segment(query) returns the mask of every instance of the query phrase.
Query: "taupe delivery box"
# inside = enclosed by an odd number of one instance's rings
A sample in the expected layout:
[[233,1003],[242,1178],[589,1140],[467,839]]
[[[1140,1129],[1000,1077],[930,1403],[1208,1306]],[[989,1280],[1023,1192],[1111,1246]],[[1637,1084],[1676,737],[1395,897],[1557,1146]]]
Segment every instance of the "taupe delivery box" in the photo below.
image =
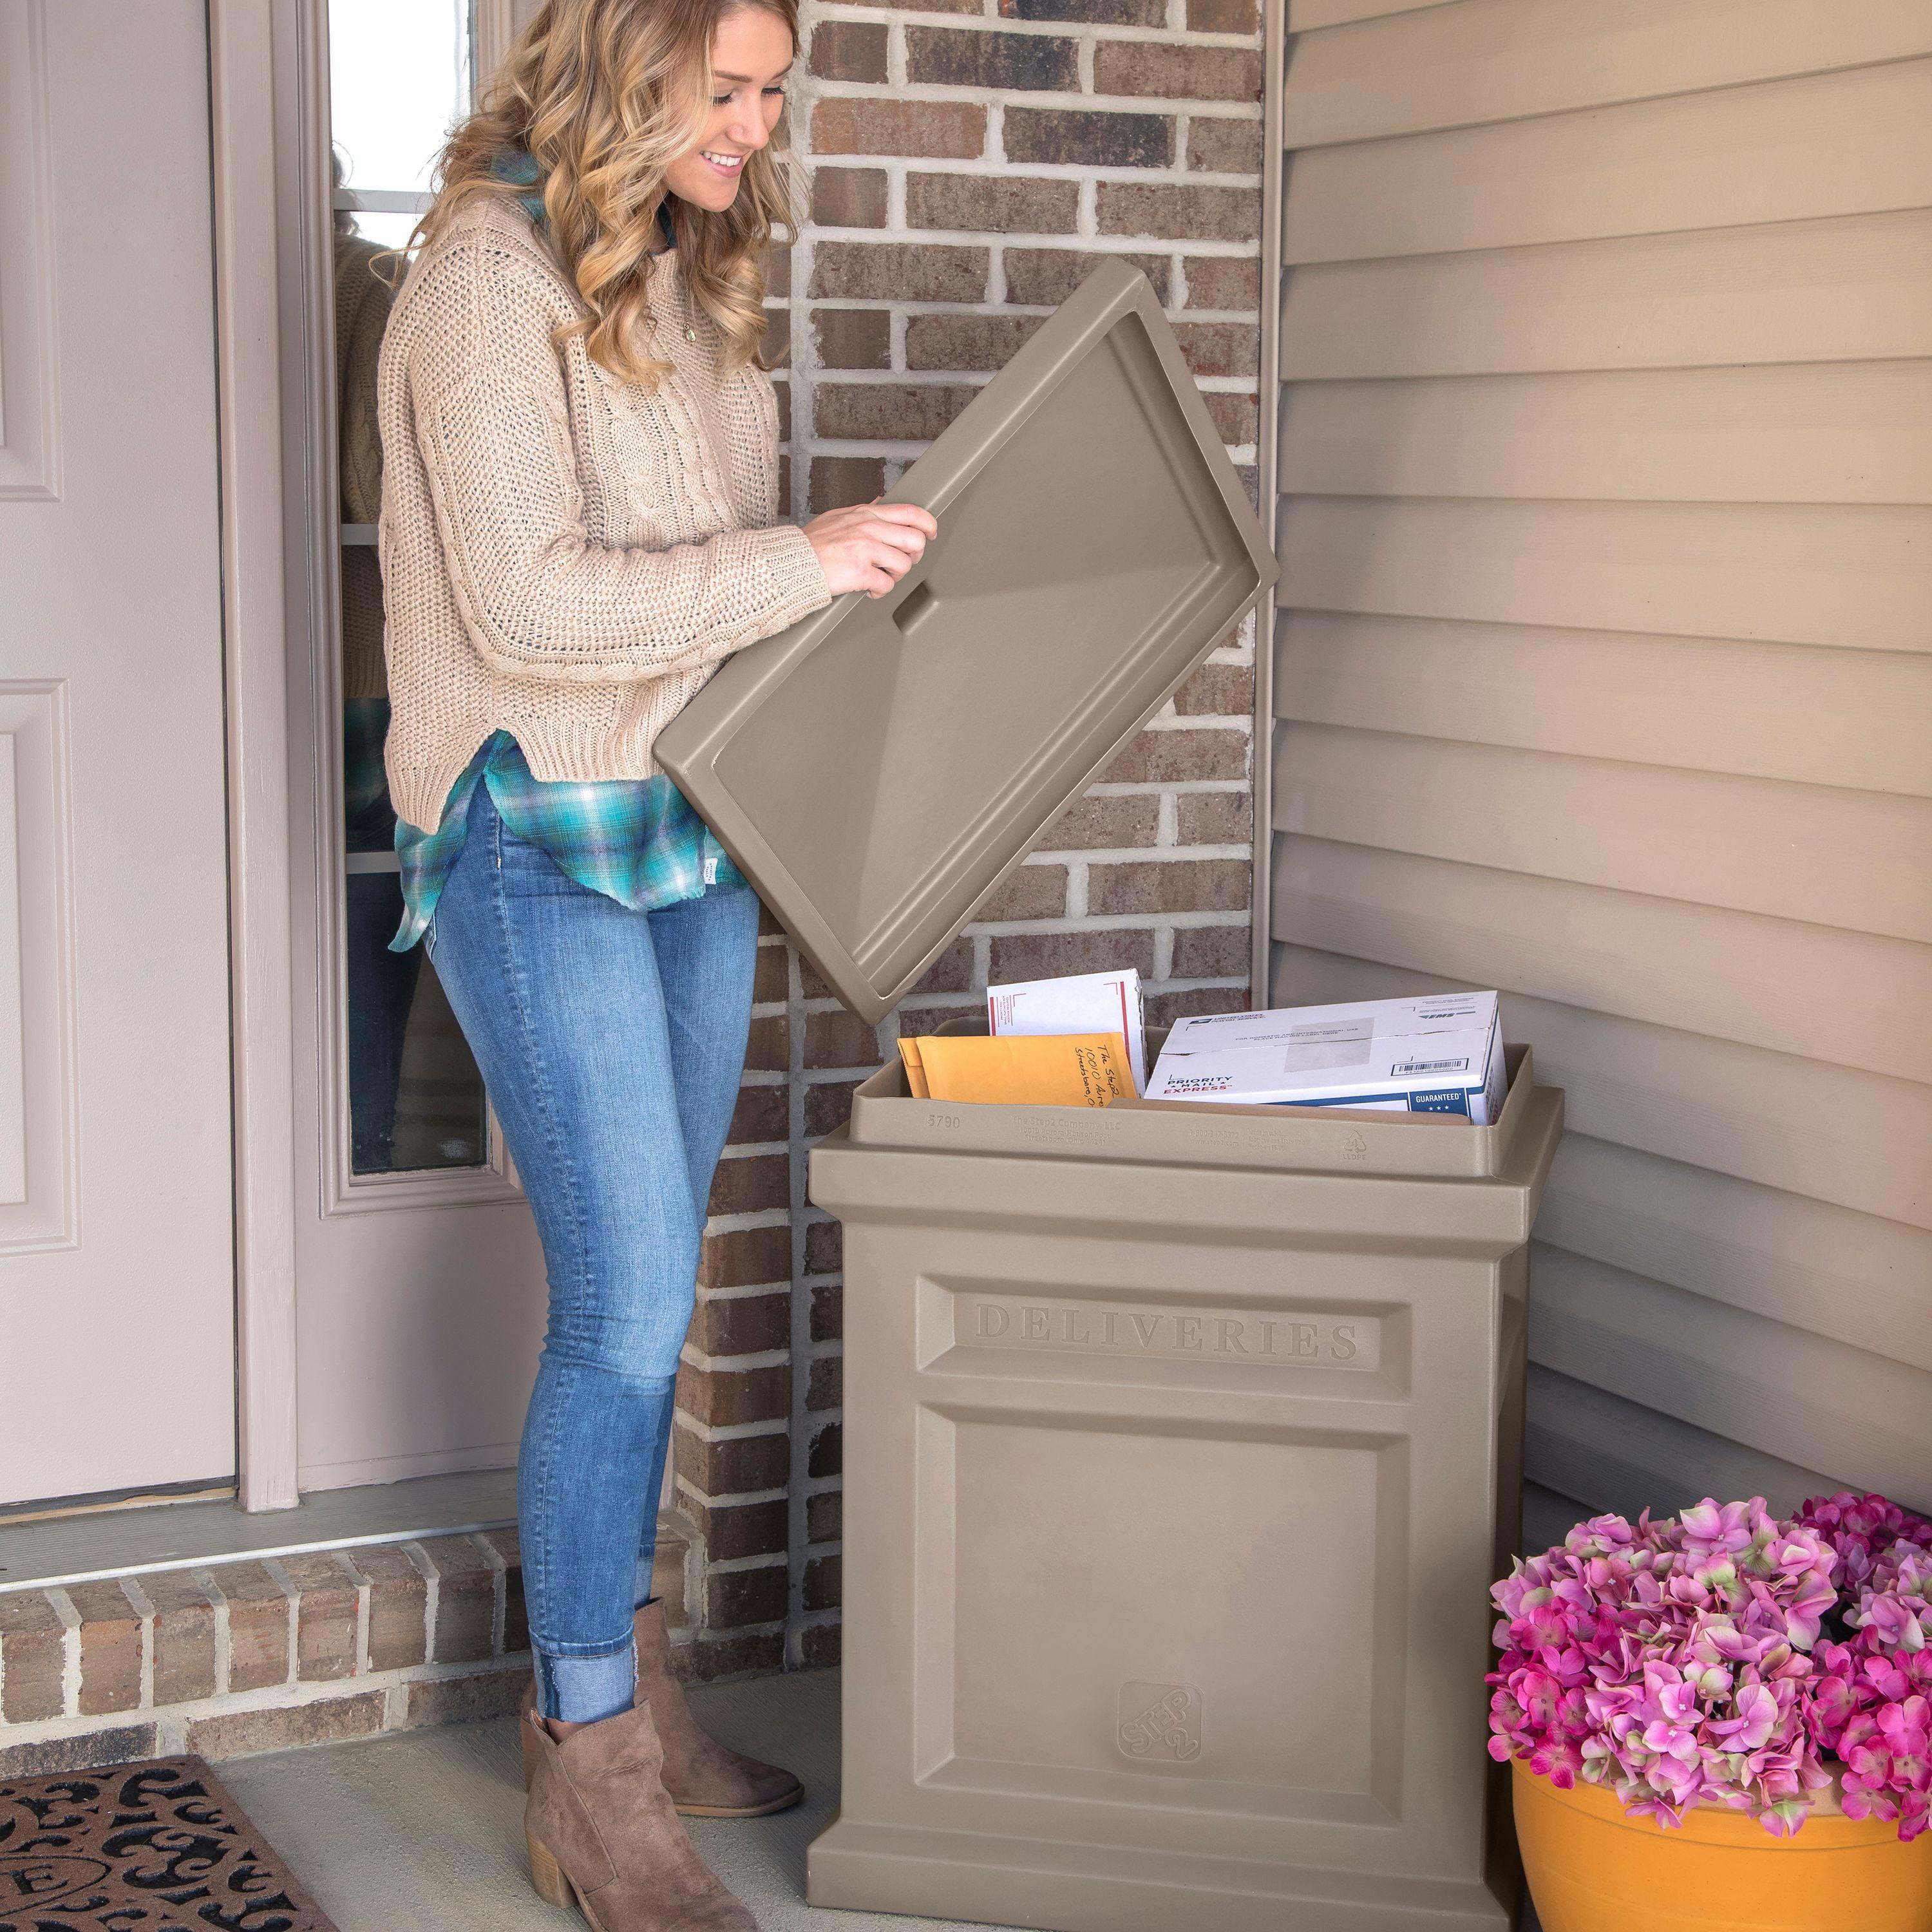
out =
[[[814,1903],[1094,1932],[1360,1932],[1504,1926],[1508,1851],[1484,1838],[1486,1586],[1514,1535],[1522,1377],[1526,1240],[1561,1117],[1522,1060],[1497,1125],[1130,1104],[1099,1111],[914,1103],[896,1064],[860,1089],[850,1124],[813,1153],[812,1198],[846,1222],[844,1811],[809,1856]],[[842,999],[868,1020],[886,1013],[992,890],[1275,578],[1269,545],[1145,279],[1108,262],[1035,334],[892,493],[934,510],[940,533],[889,598],[852,597],[733,658],[657,742],[657,755]]]
[[850,1122],[812,1154],[812,1198],[844,1222],[844,1730],[842,1813],[808,1855],[812,1904],[1084,1932],[1501,1932],[1514,1922],[1514,1858],[1484,1748],[1491,1581],[1514,1546],[1520,1502],[1527,1241],[1563,1112],[1518,1048],[1496,1125],[1298,1109],[970,1108],[910,1100],[896,1064],[860,1088]]

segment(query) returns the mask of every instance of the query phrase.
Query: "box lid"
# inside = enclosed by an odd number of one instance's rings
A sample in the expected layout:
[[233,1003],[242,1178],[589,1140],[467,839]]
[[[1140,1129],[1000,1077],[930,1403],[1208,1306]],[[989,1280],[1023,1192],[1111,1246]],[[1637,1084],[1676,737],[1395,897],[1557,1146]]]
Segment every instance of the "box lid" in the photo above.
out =
[[1279,573],[1268,543],[1148,280],[1120,261],[1106,260],[1024,345],[887,495],[932,510],[940,534],[890,594],[876,601],[857,592],[730,658],[656,741],[656,755],[842,1000],[869,1022],[881,1018],[1059,815],[1156,712]]

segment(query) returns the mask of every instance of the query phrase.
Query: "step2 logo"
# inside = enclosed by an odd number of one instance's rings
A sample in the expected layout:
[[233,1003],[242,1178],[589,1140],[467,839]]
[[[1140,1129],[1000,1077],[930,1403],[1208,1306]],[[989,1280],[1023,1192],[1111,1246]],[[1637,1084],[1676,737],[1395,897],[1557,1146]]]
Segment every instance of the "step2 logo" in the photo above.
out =
[[1123,1685],[1119,1695],[1118,1742],[1123,1755],[1143,1762],[1190,1763],[1198,1757],[1202,1748],[1202,1701],[1199,1690],[1189,1685],[1130,1682]]

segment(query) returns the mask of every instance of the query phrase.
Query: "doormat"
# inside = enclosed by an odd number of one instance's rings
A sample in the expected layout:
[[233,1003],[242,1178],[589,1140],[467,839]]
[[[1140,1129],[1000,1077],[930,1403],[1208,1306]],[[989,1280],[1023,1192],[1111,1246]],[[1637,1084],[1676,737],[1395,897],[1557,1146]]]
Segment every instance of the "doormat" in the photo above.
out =
[[0,1932],[335,1932],[200,1757],[184,1756],[131,1763],[100,1771],[0,1780]]

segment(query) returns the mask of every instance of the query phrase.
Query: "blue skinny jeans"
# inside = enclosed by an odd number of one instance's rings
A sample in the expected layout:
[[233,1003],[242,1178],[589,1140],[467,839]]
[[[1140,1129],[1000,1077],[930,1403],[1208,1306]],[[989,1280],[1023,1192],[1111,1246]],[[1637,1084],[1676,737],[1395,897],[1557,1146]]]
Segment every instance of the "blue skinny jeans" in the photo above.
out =
[[691,1321],[708,1194],[734,1109],[747,1044],[758,910],[749,889],[717,890],[656,911],[634,911],[572,880],[540,848],[512,832],[479,784],[470,806],[466,844],[448,876],[425,942],[484,1078],[537,1222],[549,1285],[548,1322],[520,1445],[518,1520],[541,1710],[546,1717],[588,1722],[631,1707],[634,1686],[633,1611],[646,1599],[679,1355]]

